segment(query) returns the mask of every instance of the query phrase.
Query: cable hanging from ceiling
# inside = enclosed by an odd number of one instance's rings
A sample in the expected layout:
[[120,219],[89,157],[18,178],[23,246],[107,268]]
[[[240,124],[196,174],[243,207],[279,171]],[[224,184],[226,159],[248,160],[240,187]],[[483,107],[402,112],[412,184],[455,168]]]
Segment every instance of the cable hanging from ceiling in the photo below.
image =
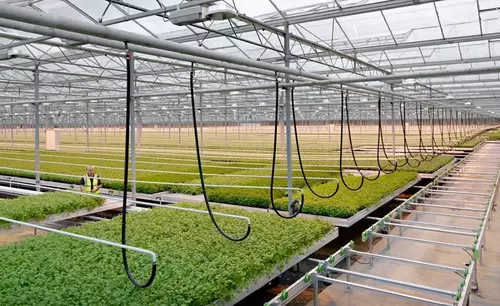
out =
[[294,130],[297,153],[300,169],[305,183],[309,190],[316,196],[320,198],[326,199],[331,198],[338,192],[340,185],[339,181],[336,178],[336,185],[331,193],[326,195],[322,195],[318,193],[313,189],[308,180],[305,172],[302,160],[299,141],[297,128],[297,124],[295,110],[294,95],[294,91],[295,87],[291,87],[291,104],[293,124]]
[[190,95],[192,114],[194,136],[198,170],[200,178],[200,183],[202,191],[203,198],[209,215],[212,222],[216,228],[219,233],[227,239],[233,241],[242,241],[246,239],[249,235],[251,231],[251,223],[248,223],[246,231],[244,235],[240,237],[234,237],[226,233],[220,226],[215,219],[214,215],[211,208],[207,194],[206,188],[204,180],[203,170],[200,151],[199,139],[198,135],[197,126],[196,112],[194,90],[194,77],[195,75],[194,64],[192,61],[191,65],[190,76]]
[[[271,175],[270,188],[270,203],[275,213],[280,217],[286,219],[291,219],[296,217],[301,212],[304,205],[304,192],[301,193],[301,200],[295,199],[291,204],[290,202],[293,211],[290,215],[286,216],[281,214],[276,207],[274,199],[274,182],[276,161],[277,143],[278,130],[279,102],[279,82],[277,73],[275,73],[275,105],[274,128],[273,150],[272,163]],[[290,189],[288,192],[292,192]]]
[[[127,223],[127,199],[128,183],[129,161],[130,133],[130,125],[131,117],[136,115],[131,113],[130,107],[131,109],[132,97],[131,99],[132,90],[131,85],[132,81],[132,66],[131,68],[132,53],[127,50],[126,51],[127,86],[126,99],[126,112],[125,149],[125,153],[124,160],[125,158],[124,171],[124,183],[122,204],[121,237],[121,242],[123,245],[127,245],[126,233]],[[152,262],[152,269],[148,280],[144,283],[139,283],[134,277],[128,265],[127,250],[122,247],[122,260],[124,268],[128,278],[135,286],[143,288],[148,287],[152,284],[155,278],[157,269],[156,262]]]

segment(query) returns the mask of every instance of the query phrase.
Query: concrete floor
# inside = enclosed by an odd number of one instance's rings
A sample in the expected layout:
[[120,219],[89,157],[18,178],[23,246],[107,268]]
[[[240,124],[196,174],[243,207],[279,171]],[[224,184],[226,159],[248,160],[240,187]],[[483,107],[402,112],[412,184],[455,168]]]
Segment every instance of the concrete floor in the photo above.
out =
[[[379,259],[375,259],[373,267],[369,265],[369,258],[362,256],[356,263],[352,265],[350,270],[391,279],[452,291],[456,291],[459,286],[462,277],[450,271],[444,271],[426,268]],[[491,223],[491,229],[487,229],[486,236],[486,249],[483,254],[483,265],[477,265],[479,290],[476,294],[471,294],[470,305],[500,305],[500,212],[494,211]],[[463,249],[402,240],[392,241],[387,249],[387,239],[380,239],[374,246],[374,253],[438,264],[459,268],[463,268],[470,257]],[[318,305],[399,305],[424,305],[425,303],[412,301],[389,295],[352,287],[350,293],[346,292],[345,286],[340,284],[333,284],[326,288],[319,294]],[[442,294],[432,293],[424,290],[414,289],[367,279],[363,277],[349,276],[349,281],[352,282],[441,302],[445,304],[452,304],[454,298]],[[412,229],[405,229],[402,236],[472,246],[474,237],[462,235],[449,234]],[[419,214],[418,221],[474,228],[478,228],[480,220],[465,219],[453,217]],[[449,200],[487,203],[488,199],[480,196],[457,194],[452,193],[445,196],[433,194],[433,198],[441,199],[446,198],[448,201],[425,201],[434,204],[460,207],[479,208],[478,205],[453,203]],[[489,187],[483,182],[460,181],[449,186],[457,187],[456,192],[489,193]],[[443,213],[474,216],[482,216],[481,212],[463,211],[432,207],[424,210]],[[478,151],[478,155],[500,156],[500,147],[485,146]],[[390,233],[394,235],[399,235],[399,228],[394,228]],[[343,274],[339,276],[331,275],[342,280],[347,280],[347,276]],[[405,219],[414,220],[416,214],[411,214]],[[469,166],[468,171],[480,171]],[[496,202],[500,202],[498,195]],[[315,305],[311,301],[310,306]]]

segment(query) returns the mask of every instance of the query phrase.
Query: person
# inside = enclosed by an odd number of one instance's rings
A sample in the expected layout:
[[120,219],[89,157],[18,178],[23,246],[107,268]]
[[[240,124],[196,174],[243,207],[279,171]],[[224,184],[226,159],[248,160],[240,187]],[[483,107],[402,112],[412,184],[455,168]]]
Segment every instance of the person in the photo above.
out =
[[80,181],[80,188],[81,192],[90,192],[94,193],[99,194],[99,191],[102,187],[102,182],[99,176],[95,175],[93,166],[88,166],[88,168],[87,172],[82,178]]

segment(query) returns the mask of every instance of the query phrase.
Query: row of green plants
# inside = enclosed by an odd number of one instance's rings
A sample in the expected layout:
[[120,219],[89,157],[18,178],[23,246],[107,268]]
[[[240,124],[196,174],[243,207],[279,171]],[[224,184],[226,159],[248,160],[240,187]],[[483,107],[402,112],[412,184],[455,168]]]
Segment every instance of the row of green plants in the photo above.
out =
[[[366,181],[361,189],[357,192],[351,191],[341,184],[337,193],[334,197],[327,199],[318,198],[311,191],[307,189],[303,180],[293,180],[293,186],[297,188],[304,188],[305,202],[302,212],[311,214],[345,218],[352,216],[361,210],[376,203],[381,199],[398,189],[406,185],[417,178],[417,172],[396,172],[389,175],[382,175],[375,181]],[[221,203],[233,204],[252,207],[267,208],[271,207],[269,192],[269,188],[262,189],[207,188],[207,193],[210,201]],[[318,183],[312,186],[317,193],[324,195],[330,194],[335,188],[337,183],[333,181]],[[275,190],[274,193],[275,202],[278,208],[283,210],[287,210],[288,200],[286,194],[286,190]],[[349,186],[357,186],[361,180],[360,176],[348,175],[344,178]],[[269,186],[270,179],[258,181],[253,181],[248,183],[249,187],[252,184],[262,184],[262,186]],[[286,186],[286,179],[280,179],[275,182],[275,186]],[[294,199],[300,199],[300,194],[294,191]],[[235,185],[243,185],[248,182],[234,182]],[[217,183],[222,184],[225,182],[218,179]]]
[[[310,190],[305,190],[305,196],[306,202],[302,211],[309,214],[319,215],[343,218],[348,218],[354,215],[360,211],[377,203],[383,198],[392,194],[398,189],[417,179],[417,173],[413,172],[396,172],[389,175],[382,175],[375,181],[369,181],[365,180],[363,187],[358,191],[352,191],[348,189],[343,185],[340,185],[338,193],[333,197],[329,199],[325,199],[314,196]],[[325,196],[335,189],[335,182],[329,182],[319,185],[313,187],[314,191]],[[346,183],[350,186],[355,187],[359,185],[361,178],[353,175],[345,177]],[[287,210],[288,202],[286,198],[280,198],[275,202],[280,209]]]
[[498,129],[496,130],[494,130],[487,133],[485,135],[489,141],[496,141],[500,140],[500,130]]
[[[28,221],[38,221],[46,219],[48,216],[56,214],[74,212],[83,209],[92,209],[103,204],[104,200],[100,198],[68,193],[69,192],[48,192],[39,195],[25,196],[7,200],[3,200],[0,205],[0,216],[7,218],[25,222]],[[10,223],[0,221],[0,227],[10,227]]]
[[[252,222],[252,231],[250,236],[242,242],[234,243],[219,235],[207,215],[161,208],[128,214],[128,244],[158,253],[158,265],[157,276],[152,286],[145,289],[134,288],[123,271],[120,249],[54,234],[29,239],[19,243],[10,244],[0,247],[0,305],[65,305],[207,305],[217,301],[227,302],[257,279],[271,274],[277,266],[282,266],[293,257],[298,255],[334,229],[332,224],[319,220],[302,219],[284,220],[272,214],[246,211],[242,209],[214,206],[214,211],[248,216]],[[75,233],[120,242],[121,216],[105,222],[86,223],[82,227],[66,229]],[[149,256],[129,251],[129,263],[132,271],[137,279],[144,283],[149,274],[151,261]],[[240,219],[217,217],[223,229],[234,235],[243,234],[247,223]],[[202,204],[184,204],[183,207],[202,209]]]

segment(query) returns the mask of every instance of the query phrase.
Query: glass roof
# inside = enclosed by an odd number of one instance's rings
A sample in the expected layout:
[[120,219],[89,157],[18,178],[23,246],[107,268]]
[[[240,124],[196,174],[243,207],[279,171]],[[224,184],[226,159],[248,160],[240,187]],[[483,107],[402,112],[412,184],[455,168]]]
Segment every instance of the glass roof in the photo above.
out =
[[[422,88],[401,85],[401,80],[394,87],[399,94],[424,100],[441,99],[452,105],[456,102],[463,106],[463,99],[491,114],[500,114],[500,104],[493,102],[500,91],[500,81],[498,72],[465,73],[467,69],[485,69],[498,66],[500,59],[500,5],[497,0],[474,0],[414,1],[363,0],[305,1],[297,0],[211,1],[209,11],[222,3],[233,8],[235,16],[228,20],[207,20],[182,26],[174,25],[169,19],[170,12],[151,14],[147,13],[163,7],[174,11],[178,5],[195,5],[202,0],[187,1],[161,0],[41,0],[37,1],[5,0],[0,2],[48,13],[54,18],[63,17],[82,22],[101,24],[111,28],[166,40],[226,55],[284,66],[287,57],[291,68],[316,74],[318,79],[327,76],[334,79],[372,78],[358,83],[370,86],[374,94],[391,84],[374,78],[390,75],[435,73],[435,76],[415,76],[412,80]],[[28,102],[34,98],[33,69],[39,63],[42,98],[52,101],[90,97],[110,97],[123,95],[125,90],[125,63],[122,50],[47,37],[4,26],[0,31],[0,50],[15,50],[23,55],[16,58],[4,58],[0,63],[0,86],[13,94],[2,99],[1,103]],[[144,97],[145,102],[163,107],[176,104],[181,94],[185,101],[189,85],[190,61],[136,52],[136,90],[140,93],[148,93],[151,97]],[[234,87],[237,94],[233,95],[251,106],[260,103],[260,96],[268,96],[273,84],[273,75],[254,72],[244,68],[236,69],[198,62],[196,77],[197,89],[206,90]],[[207,96],[214,108],[228,99],[226,94],[208,92]],[[289,24],[290,40],[289,57],[285,51],[285,23]],[[314,101],[310,88],[297,89],[297,94]],[[324,86],[327,93],[338,94],[338,86]],[[457,75],[439,76],[440,72],[455,70]],[[267,85],[271,88],[248,90],[253,86]],[[149,16],[135,19],[135,15],[144,12]],[[352,96],[360,101],[364,91]],[[79,104],[58,103],[73,108]],[[427,86],[436,90],[429,94]]]

